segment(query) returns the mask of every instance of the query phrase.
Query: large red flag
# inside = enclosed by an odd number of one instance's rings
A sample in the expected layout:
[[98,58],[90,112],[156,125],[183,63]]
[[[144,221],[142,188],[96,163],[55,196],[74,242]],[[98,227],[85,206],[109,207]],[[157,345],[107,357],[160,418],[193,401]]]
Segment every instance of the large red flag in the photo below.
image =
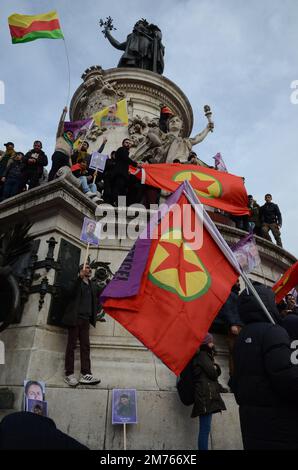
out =
[[290,291],[290,290],[298,284],[298,261],[292,265],[272,288],[275,294],[275,299],[276,303],[279,303]]
[[[102,294],[104,310],[115,319],[152,351],[177,375],[181,372],[199,347],[217,313],[226,300],[239,275],[226,258],[207,230],[203,230],[203,243],[201,247],[191,248],[192,238],[186,239],[185,233],[190,223],[193,228],[198,216],[188,202],[181,190],[175,207],[178,212],[183,205],[188,205],[189,211],[188,217],[177,222],[177,218],[172,214],[168,217],[169,223],[167,227],[162,225],[164,220],[157,225],[154,233],[157,238],[148,240],[138,240],[113,279]],[[144,262],[139,278],[137,273],[138,264]],[[139,279],[139,287],[135,285]]]
[[[171,192],[176,190],[182,181],[189,181],[196,193],[199,199],[203,204],[220,209],[237,216],[249,215],[247,193],[244,185],[243,178],[227,173],[200,166],[181,164],[148,164],[143,166],[143,177],[145,184],[163,189]],[[140,170],[130,169],[140,180],[142,176]]]

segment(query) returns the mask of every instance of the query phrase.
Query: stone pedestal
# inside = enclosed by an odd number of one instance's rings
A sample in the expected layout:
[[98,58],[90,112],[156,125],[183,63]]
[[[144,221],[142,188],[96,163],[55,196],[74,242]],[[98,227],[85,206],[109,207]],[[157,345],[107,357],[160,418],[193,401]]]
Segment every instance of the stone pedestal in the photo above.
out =
[[90,150],[94,151],[98,149],[104,136],[108,139],[104,152],[109,154],[120,146],[123,139],[127,137],[131,138],[133,145],[131,151],[132,157],[144,140],[149,129],[158,125],[161,107],[166,106],[170,108],[174,114],[178,115],[183,120],[183,136],[189,136],[193,125],[193,113],[189,101],[180,88],[167,78],[146,70],[129,68],[116,68],[104,70],[99,66],[93,66],[86,70],[82,76],[83,82],[73,96],[70,107],[70,115],[72,120],[86,119],[104,107],[111,105],[121,99],[126,98],[128,106],[129,127],[104,129],[94,127],[88,135],[88,140],[90,144]]
[[[111,397],[113,388],[137,388],[139,424],[128,426],[128,449],[196,449],[198,424],[198,419],[190,419],[191,407],[187,408],[180,403],[176,390],[176,377],[148,350],[117,323],[108,316],[105,323],[98,323],[95,329],[91,327],[91,346],[92,372],[101,377],[101,383],[96,387],[81,386],[71,390],[64,382],[64,354],[66,343],[66,329],[48,324],[49,312],[52,299],[51,293],[46,294],[41,310],[39,310],[40,293],[30,294],[20,323],[12,325],[0,335],[6,349],[6,364],[0,366],[0,385],[11,389],[15,396],[14,410],[21,410],[24,379],[38,379],[46,382],[46,398],[48,402],[49,414],[55,421],[57,426],[93,449],[122,449],[122,426],[111,425]],[[33,222],[31,232],[35,239],[39,239],[38,261],[44,260],[48,247],[46,241],[53,236],[57,243],[53,254],[56,262],[62,241],[67,241],[81,251],[81,262],[84,258],[86,247],[79,239],[84,216],[93,217],[96,206],[78,190],[65,180],[57,180],[46,185],[21,194],[1,203],[0,223],[5,225],[17,223],[22,217]],[[241,449],[241,439],[237,408],[232,394],[224,394],[224,398],[228,411],[214,417],[211,436],[212,449]],[[251,277],[271,285],[285,269],[295,261],[293,256],[265,240],[257,239],[262,265]],[[99,249],[91,248],[91,259],[111,262],[111,269],[115,273],[133,243],[125,237],[123,240],[104,240]],[[217,336],[216,341],[219,352],[218,360],[223,370],[222,383],[227,383],[227,349],[225,337]],[[236,242],[244,233],[237,229],[219,224],[221,232],[228,242]],[[48,278],[49,285],[54,285],[55,271],[42,268],[39,273]],[[79,372],[79,354],[76,358],[76,371]],[[40,279],[33,282],[38,285]]]

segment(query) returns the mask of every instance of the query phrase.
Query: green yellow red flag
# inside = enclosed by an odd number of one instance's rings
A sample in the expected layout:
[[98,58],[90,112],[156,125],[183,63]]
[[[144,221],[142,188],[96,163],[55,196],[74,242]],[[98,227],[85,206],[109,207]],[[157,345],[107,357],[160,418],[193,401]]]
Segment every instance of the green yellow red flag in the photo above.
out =
[[24,15],[15,13],[9,16],[8,21],[10,31],[12,39],[12,43],[22,43],[32,41],[40,38],[59,39],[63,39],[64,37],[60,25],[58,16],[56,11],[51,11],[47,13],[38,15]]

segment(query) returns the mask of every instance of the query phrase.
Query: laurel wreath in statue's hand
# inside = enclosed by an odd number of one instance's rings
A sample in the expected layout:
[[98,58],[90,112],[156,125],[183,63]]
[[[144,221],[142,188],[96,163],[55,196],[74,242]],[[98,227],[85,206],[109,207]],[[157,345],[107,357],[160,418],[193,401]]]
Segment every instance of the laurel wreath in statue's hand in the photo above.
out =
[[99,24],[99,25],[102,29],[103,26],[102,32],[105,36],[107,35],[107,31],[110,31],[118,29],[114,27],[113,23],[113,19],[109,16],[108,16],[105,21],[102,19],[100,19]]

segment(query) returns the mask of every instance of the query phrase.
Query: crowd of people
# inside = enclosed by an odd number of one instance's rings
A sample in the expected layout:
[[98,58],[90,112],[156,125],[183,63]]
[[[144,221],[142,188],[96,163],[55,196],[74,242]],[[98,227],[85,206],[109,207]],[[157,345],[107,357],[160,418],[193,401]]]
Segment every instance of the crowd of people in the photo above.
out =
[[[298,308],[296,303],[297,295],[296,291],[287,295],[285,300],[276,306],[273,289],[255,281],[254,287],[274,322],[273,324],[266,315],[254,296],[246,288],[240,293],[239,283],[233,286],[231,294],[210,328],[212,333],[225,332],[227,336],[229,355],[229,370],[230,378],[228,384],[239,406],[239,413],[243,445],[245,450],[268,449],[275,450],[298,449],[298,360],[293,360],[293,351],[291,342],[298,339]],[[194,386],[194,403],[191,417],[199,417],[198,449],[207,451],[213,413],[225,412],[226,406],[220,394],[227,391],[218,381],[221,371],[219,366],[215,361],[216,350],[212,334],[208,333],[191,362]]]
[[[128,205],[135,203],[142,203],[147,209],[152,204],[158,204],[160,199],[160,189],[143,184],[133,175],[129,173],[129,166],[141,167],[141,163],[137,163],[130,158],[131,140],[127,138],[123,140],[121,146],[111,153],[102,172],[90,168],[91,155],[89,151],[89,144],[87,140],[81,142],[78,146],[74,146],[75,138],[74,133],[70,130],[65,130],[65,119],[68,108],[64,107],[57,130],[55,150],[51,159],[51,168],[48,175],[46,168],[49,162],[47,157],[42,149],[42,141],[36,140],[33,144],[33,148],[25,154],[15,150],[14,142],[7,142],[5,151],[0,152],[0,202],[25,191],[51,181],[60,176],[68,175],[70,180],[76,184],[88,198],[97,203],[105,202],[117,206],[119,196],[126,196]],[[251,215],[239,217],[230,216],[237,228],[253,233],[272,242],[269,232],[271,231],[278,246],[282,247],[280,228],[282,224],[282,217],[278,205],[272,202],[272,194],[265,194],[265,205],[260,206],[252,195],[248,195],[248,207],[251,211]],[[199,158],[195,152],[190,151],[187,164],[207,166]],[[104,138],[97,152],[102,153],[108,140]],[[166,124],[161,118],[160,125],[163,129]],[[179,159],[175,159],[172,163],[181,163]]]

